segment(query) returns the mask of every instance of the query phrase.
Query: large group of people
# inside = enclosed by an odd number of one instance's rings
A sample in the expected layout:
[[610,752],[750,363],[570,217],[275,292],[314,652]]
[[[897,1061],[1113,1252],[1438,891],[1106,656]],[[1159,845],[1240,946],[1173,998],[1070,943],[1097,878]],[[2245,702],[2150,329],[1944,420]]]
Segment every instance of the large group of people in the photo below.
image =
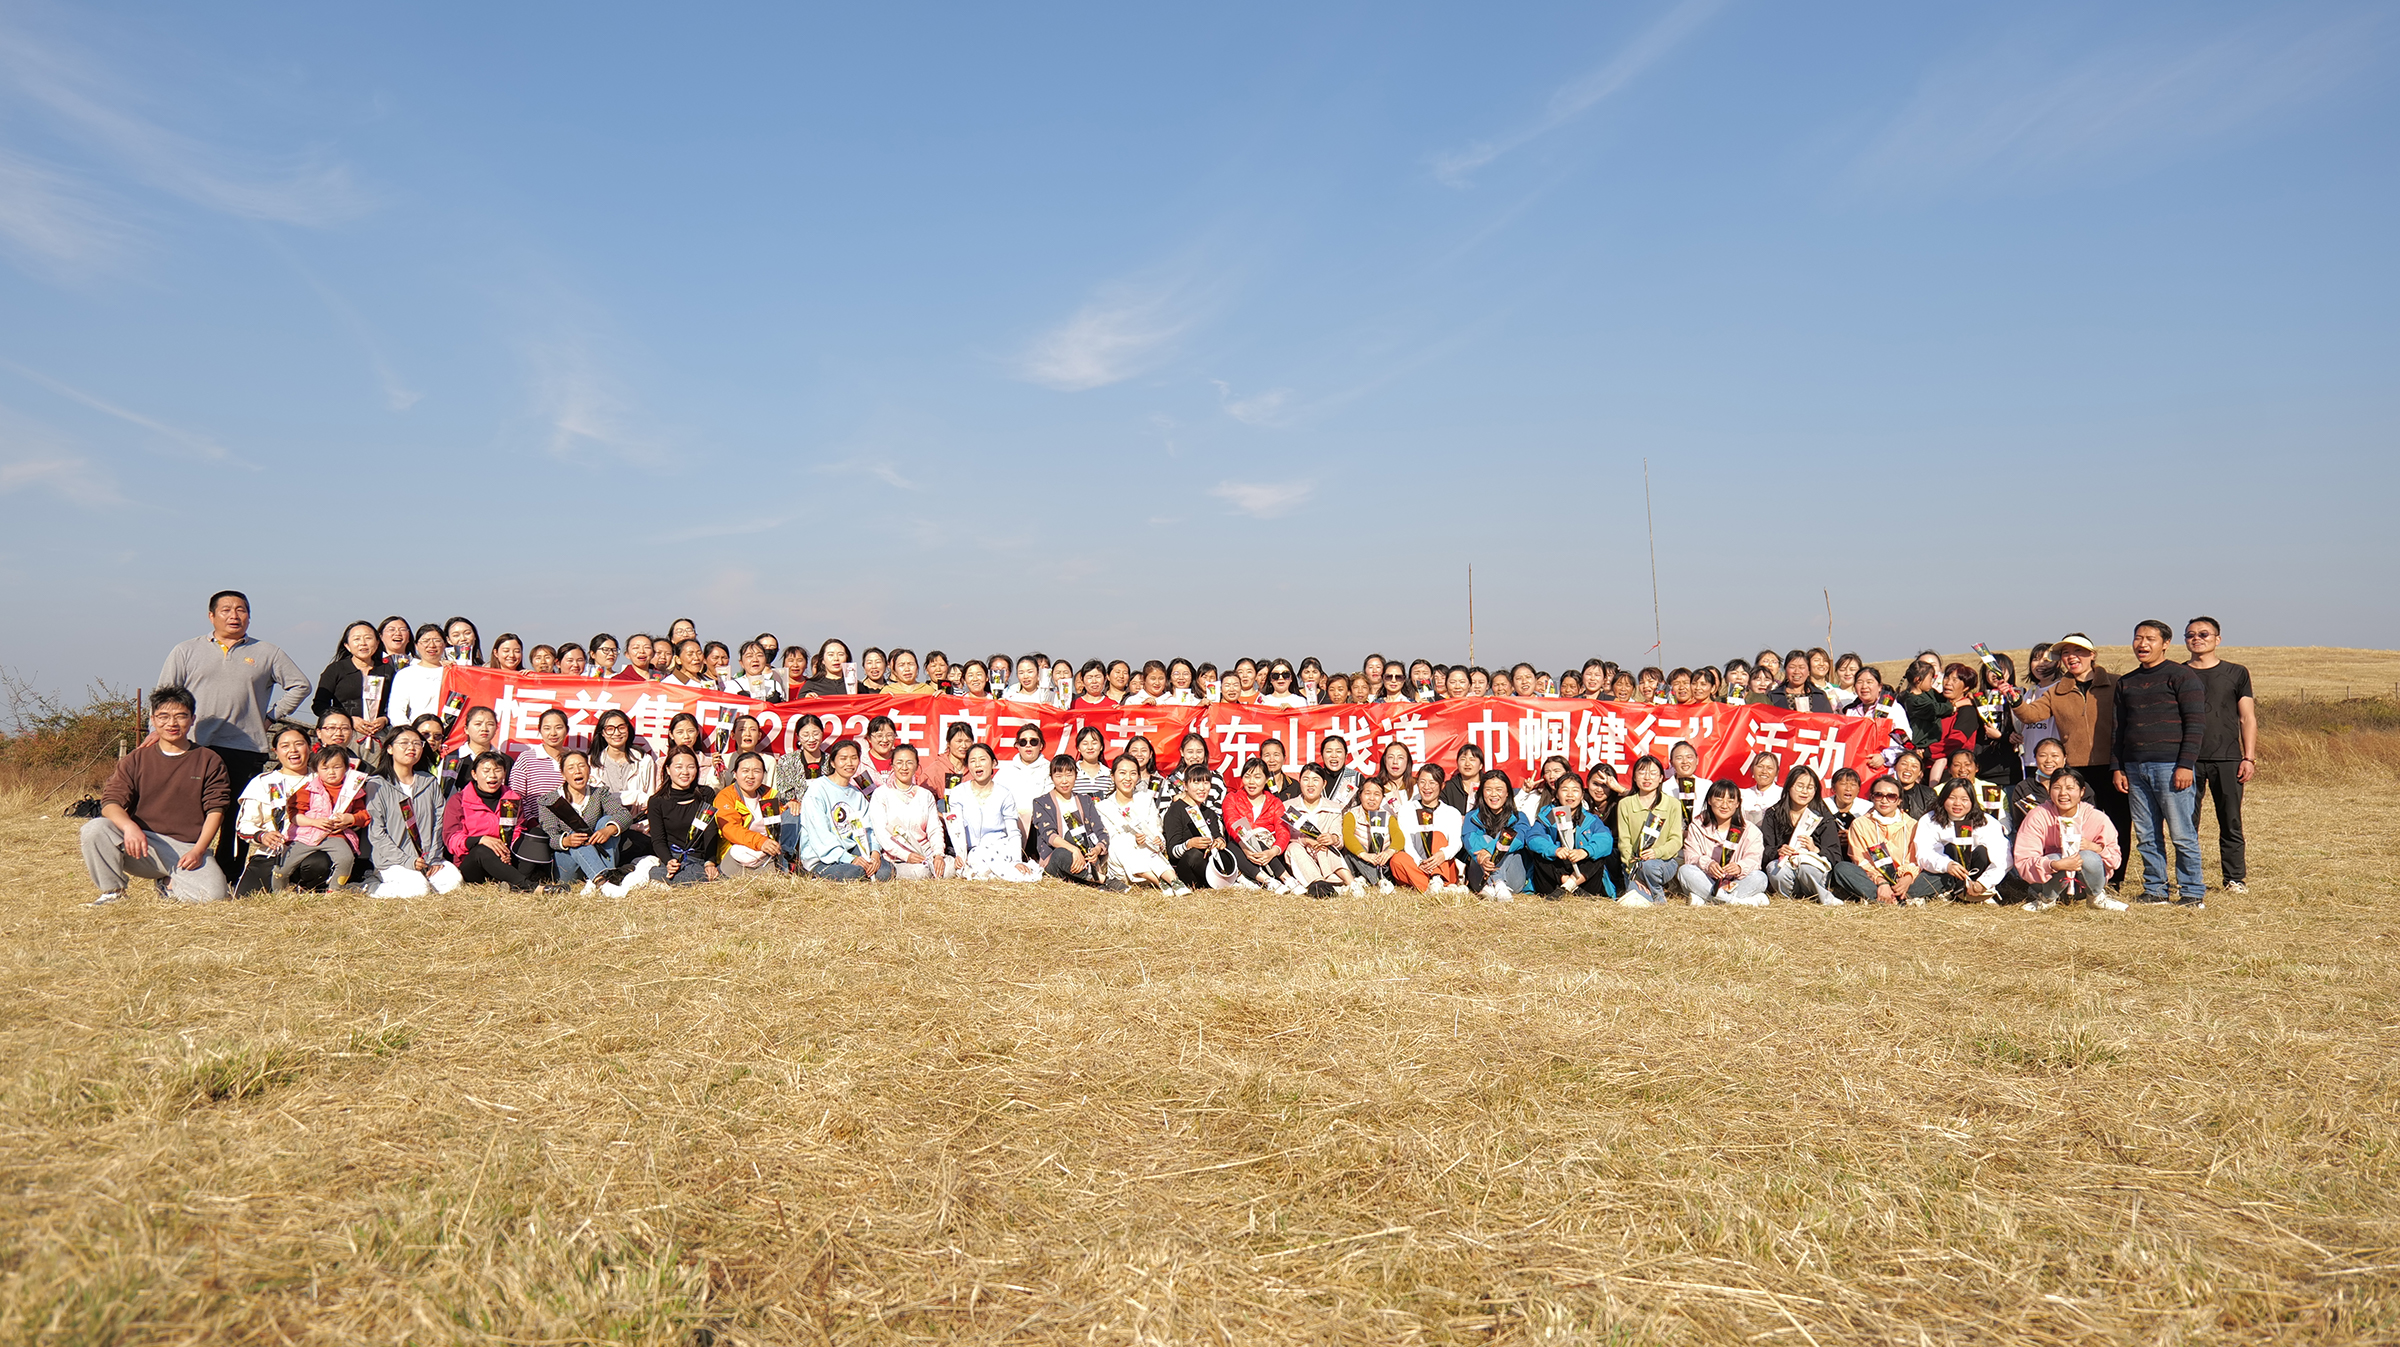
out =
[[[750,638],[728,648],[679,618],[664,633],[528,646],[513,632],[486,643],[471,620],[352,622],[314,683],[287,653],[250,635],[248,597],[224,590],[208,600],[209,632],[172,648],[150,700],[151,736],[118,765],[80,842],[100,903],[118,901],[134,878],[186,902],[301,886],[405,898],[478,884],[609,893],[759,874],[866,883],[954,878],[1308,894],[1458,890],[1495,901],[1573,896],[1630,904],[1963,903],[2124,907],[2129,838],[2143,861],[2133,902],[2205,905],[2196,816],[2204,794],[2215,800],[2223,888],[2245,890],[2241,800],[2256,763],[2256,705],[2246,669],[2217,657],[2221,626],[2211,617],[2185,623],[2183,661],[2166,657],[2175,631],[2155,620],[2133,630],[2134,668],[2111,674],[2082,632],[2034,647],[2022,678],[2008,655],[1978,648],[1971,662],[1923,652],[1892,675],[1850,653],[1764,650],[1717,666],[1627,669],[1597,658],[1554,674],[1527,663],[1491,669],[1368,656],[1354,672],[1272,657],[1213,663],[948,655]],[[992,744],[952,721],[937,752],[898,742],[889,717],[840,739],[805,711],[791,720],[788,751],[769,752],[755,717],[738,717],[721,737],[681,714],[654,743],[614,709],[576,737],[564,711],[544,711],[535,744],[506,743],[496,711],[445,696],[444,672],[456,665],[679,685],[777,702],[861,694],[943,694],[1063,707],[1229,703],[1277,707],[1515,695],[1654,704],[1747,703],[1890,722],[1890,750],[1828,776],[1759,752],[1738,779],[1703,780],[1689,742],[1617,769],[1549,758],[1524,780],[1487,765],[1471,743],[1442,763],[1326,738],[1317,762],[1293,762],[1273,739],[1221,775],[1200,735],[1165,748],[1135,737],[1113,758],[1096,728],[1053,755],[1035,726]]]

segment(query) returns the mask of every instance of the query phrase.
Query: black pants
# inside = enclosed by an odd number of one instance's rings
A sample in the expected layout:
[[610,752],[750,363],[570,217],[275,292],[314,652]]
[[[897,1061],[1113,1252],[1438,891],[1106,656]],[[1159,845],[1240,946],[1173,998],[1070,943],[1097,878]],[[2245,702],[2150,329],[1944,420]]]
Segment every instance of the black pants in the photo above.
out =
[[529,873],[499,858],[479,843],[469,844],[466,855],[458,864],[463,881],[470,884],[485,882],[502,883],[520,892],[534,888],[535,880]]
[[2246,843],[2242,821],[2243,783],[2238,779],[2240,761],[2201,761],[2196,765],[2195,782],[2200,794],[2195,806],[2213,797],[2219,840],[2222,883],[2246,882]]
[[2088,802],[2110,820],[2118,835],[2121,861],[2110,872],[2109,881],[2112,888],[2121,885],[2125,865],[2135,853],[2130,797],[2115,787],[2113,769],[2106,764],[2081,769],[2089,785]]
[[1580,862],[1568,862],[1527,850],[1523,856],[1535,894],[1547,896],[1560,892],[1569,872],[1579,872],[1581,877],[1574,892],[1589,897],[1607,896],[1606,868],[1600,857],[1590,857]]
[[1210,889],[1211,885],[1208,872],[1211,852],[1195,849],[1170,858],[1170,862],[1177,876],[1183,884],[1197,891]]
[[[223,763],[232,797],[237,800],[248,783],[259,774],[269,760],[269,754],[228,748],[212,748]],[[234,810],[229,807],[224,816],[215,845],[216,858],[221,872],[229,877],[241,875],[240,859],[248,846],[236,836]]]

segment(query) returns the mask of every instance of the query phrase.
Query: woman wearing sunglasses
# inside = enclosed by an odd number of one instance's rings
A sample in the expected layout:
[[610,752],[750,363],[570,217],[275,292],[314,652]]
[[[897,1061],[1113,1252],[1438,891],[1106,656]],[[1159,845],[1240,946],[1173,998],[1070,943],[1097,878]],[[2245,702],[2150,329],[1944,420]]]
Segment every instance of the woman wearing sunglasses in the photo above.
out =
[[1259,700],[1259,704],[1279,709],[1296,709],[1310,705],[1309,699],[1298,691],[1296,670],[1287,662],[1277,659],[1270,668],[1266,676],[1264,693]]

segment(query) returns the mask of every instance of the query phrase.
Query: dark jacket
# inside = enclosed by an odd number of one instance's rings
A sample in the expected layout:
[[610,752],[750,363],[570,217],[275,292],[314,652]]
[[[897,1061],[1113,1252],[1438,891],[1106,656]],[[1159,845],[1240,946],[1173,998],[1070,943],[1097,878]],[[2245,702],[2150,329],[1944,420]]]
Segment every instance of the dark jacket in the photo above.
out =
[[[386,717],[394,677],[399,666],[379,660],[371,670],[363,674],[346,653],[327,666],[321,674],[312,697],[311,706],[312,714],[321,719],[329,710],[339,710],[355,718]],[[371,675],[382,677],[383,684],[375,705],[370,708],[362,705],[365,678]]]
[[[1813,800],[1804,813],[1815,813],[1818,821],[1808,834],[1829,866],[1834,862],[1846,859],[1848,854],[1843,819],[1830,811],[1830,806]],[[1763,860],[1773,862],[1782,848],[1790,844],[1794,830],[1788,809],[1781,801],[1762,812],[1760,824]]]
[[691,788],[664,786],[651,797],[649,808],[653,846],[667,848],[670,858],[678,851],[690,851],[695,864],[713,856],[717,841],[717,828],[714,816],[715,791],[696,782]]
[[1055,791],[1046,792],[1033,803],[1030,812],[1030,827],[1039,860],[1046,864],[1056,845],[1056,837],[1079,821],[1088,841],[1079,844],[1086,853],[1106,845],[1109,835],[1092,797],[1080,795],[1073,797],[1075,817],[1062,819]]
[[2122,771],[2128,764],[2173,762],[2178,769],[2195,769],[2206,726],[2207,702],[2205,686],[2196,672],[2175,661],[2164,661],[2150,668],[2137,667],[2118,677],[2114,690],[2114,729],[2111,767]]

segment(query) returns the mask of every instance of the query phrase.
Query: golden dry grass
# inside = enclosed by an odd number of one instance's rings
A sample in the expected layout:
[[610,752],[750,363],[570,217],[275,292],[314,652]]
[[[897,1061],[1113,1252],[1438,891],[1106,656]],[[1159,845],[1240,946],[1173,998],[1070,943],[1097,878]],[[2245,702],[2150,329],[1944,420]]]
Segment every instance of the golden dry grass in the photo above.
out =
[[0,908],[10,1003],[0,1038],[0,1340],[12,1342],[1491,1342],[2388,1342],[2400,1337],[2400,942],[2389,916],[2400,866],[2400,797],[2296,781],[2253,796],[2253,892],[2194,912],[1617,908],[1613,905],[1113,896],[1042,886],[744,884],[610,901],[474,895],[399,904],[320,894],[182,910],[150,899],[85,909],[70,824],[0,801]]

